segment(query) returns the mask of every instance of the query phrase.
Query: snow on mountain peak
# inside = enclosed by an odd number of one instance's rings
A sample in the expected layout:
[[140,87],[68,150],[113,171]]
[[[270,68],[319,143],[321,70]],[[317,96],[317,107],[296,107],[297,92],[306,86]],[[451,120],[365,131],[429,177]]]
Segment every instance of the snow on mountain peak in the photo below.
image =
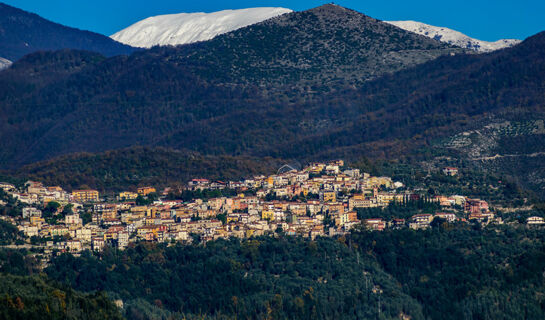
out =
[[444,27],[438,27],[419,22],[408,20],[410,21],[384,21],[402,29],[422,35],[457,46],[473,50],[479,52],[488,52],[504,48],[514,46],[522,41],[515,39],[503,39],[493,42],[484,41],[472,38],[460,32]]
[[257,8],[252,8],[233,10],[226,10],[209,13],[184,13],[154,16],[140,21],[112,35],[111,38],[119,42],[136,47],[149,48],[156,45],[176,45],[208,40],[220,34],[226,33],[249,25],[257,23],[282,14],[293,12],[289,9],[276,7],[261,7]]
[[9,67],[12,63],[11,61],[4,58],[0,57],[0,70],[4,69]]

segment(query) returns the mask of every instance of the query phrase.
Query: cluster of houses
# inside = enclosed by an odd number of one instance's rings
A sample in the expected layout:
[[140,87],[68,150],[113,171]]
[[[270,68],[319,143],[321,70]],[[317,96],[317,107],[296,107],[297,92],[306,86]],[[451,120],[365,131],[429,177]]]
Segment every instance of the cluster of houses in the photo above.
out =
[[[236,190],[236,196],[193,200],[184,202],[180,200],[167,200],[168,188],[159,193],[154,187],[142,187],[135,190],[117,193],[116,201],[104,201],[97,190],[75,190],[69,193],[58,187],[47,187],[38,182],[28,181],[23,191],[3,182],[0,187],[26,205],[20,217],[13,218],[12,222],[29,237],[43,240],[41,245],[50,250],[57,250],[75,253],[88,249],[99,251],[108,246],[124,249],[132,242],[143,241],[172,242],[177,241],[206,241],[222,238],[237,237],[241,238],[279,233],[309,237],[340,235],[349,232],[355,225],[362,225],[371,230],[381,231],[387,228],[401,228],[424,229],[429,227],[435,218],[441,218],[448,222],[475,220],[483,224],[502,222],[490,210],[487,202],[479,199],[470,199],[463,196],[434,196],[428,200],[439,203],[441,210],[433,214],[418,214],[408,219],[393,219],[389,221],[379,218],[359,220],[358,208],[384,208],[393,202],[400,203],[419,199],[423,196],[405,189],[402,183],[393,181],[388,177],[375,177],[356,169],[345,167],[342,160],[325,163],[313,163],[301,170],[289,170],[269,176],[258,176],[242,181],[221,182],[204,179],[194,179],[188,182],[185,188],[189,190]],[[43,216],[43,210],[51,200],[60,204],[53,215],[61,219],[51,219]],[[158,195],[157,200],[148,205],[138,204],[137,198],[146,198],[151,194]],[[542,218],[532,217],[527,224],[539,225],[544,223]],[[64,210],[70,203],[70,211]]]

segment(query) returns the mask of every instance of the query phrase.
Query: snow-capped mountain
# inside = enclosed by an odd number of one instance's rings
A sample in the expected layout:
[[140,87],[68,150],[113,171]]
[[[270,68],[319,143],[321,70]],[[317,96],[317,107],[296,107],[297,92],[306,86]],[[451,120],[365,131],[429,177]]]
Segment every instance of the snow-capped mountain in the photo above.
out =
[[9,67],[12,63],[11,61],[4,58],[0,57],[0,70],[4,69]]
[[151,17],[140,21],[112,35],[111,38],[119,42],[136,47],[148,48],[157,45],[176,45],[208,40],[220,34],[226,33],[249,25],[257,23],[282,14],[292,12],[292,10],[278,7],[260,7],[235,10],[226,10],[209,13],[186,13],[163,15]]
[[504,48],[514,46],[522,41],[515,39],[503,39],[493,42],[484,41],[472,38],[460,32],[444,27],[438,27],[419,22],[408,20],[410,21],[384,21],[386,22],[408,31],[423,35],[453,45],[477,51],[478,52],[488,52]]

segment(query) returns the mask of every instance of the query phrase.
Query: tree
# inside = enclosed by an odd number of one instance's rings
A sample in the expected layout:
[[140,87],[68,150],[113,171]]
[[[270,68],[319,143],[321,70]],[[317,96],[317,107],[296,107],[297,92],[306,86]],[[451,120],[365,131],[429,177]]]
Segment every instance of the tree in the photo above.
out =
[[49,201],[42,211],[44,219],[45,218],[50,218],[57,213],[58,210],[61,205],[57,202],[53,201]]
[[64,215],[68,215],[73,214],[73,204],[69,204],[65,205],[62,211],[63,216]]

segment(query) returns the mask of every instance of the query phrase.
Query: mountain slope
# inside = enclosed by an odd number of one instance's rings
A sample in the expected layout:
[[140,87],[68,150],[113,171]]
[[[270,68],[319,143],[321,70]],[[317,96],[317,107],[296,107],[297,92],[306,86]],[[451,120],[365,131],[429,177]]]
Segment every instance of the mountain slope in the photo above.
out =
[[91,32],[68,27],[46,20],[37,15],[0,3],[0,56],[10,60],[14,61],[29,53],[42,50],[75,49],[80,49],[99,52],[107,56],[126,54],[133,52],[135,48],[119,43],[105,36]]
[[224,180],[238,180],[242,178],[264,174],[272,174],[285,163],[277,159],[242,156],[204,156],[195,152],[181,151],[163,148],[134,147],[94,154],[88,153],[81,153],[63,156],[47,161],[36,163],[20,168],[16,175],[26,179],[35,179],[47,185],[61,185],[69,190],[73,190],[85,185],[101,191],[120,191],[139,186],[152,185],[158,187],[164,187],[176,185],[196,177]]
[[493,42],[484,41],[472,38],[455,30],[443,27],[438,27],[419,22],[408,20],[410,21],[384,21],[386,22],[408,31],[423,35],[433,39],[441,41],[449,44],[479,52],[489,52],[500,49],[514,46],[522,41],[515,39],[503,39]]
[[291,12],[292,10],[283,8],[263,7],[261,8],[251,8],[235,10],[226,10],[209,13],[187,13],[173,14],[150,17],[140,21],[112,35],[111,38],[119,42],[136,47],[149,48],[156,45],[177,45],[208,40],[218,35],[238,29],[252,24],[257,23],[282,14]]
[[[139,145],[162,146],[197,151],[204,155],[217,154],[264,156],[287,159],[356,158],[364,154],[381,157],[397,157],[404,154],[418,154],[417,148],[428,145],[435,139],[461,131],[490,116],[508,112],[538,116],[543,102],[544,35],[538,34],[515,47],[484,55],[464,54],[449,55],[418,66],[409,60],[395,68],[406,70],[384,76],[391,66],[382,68],[378,57],[409,52],[406,57],[422,52],[450,53],[456,50],[430,39],[413,34],[337,6],[327,5],[307,12],[291,13],[217,37],[211,41],[172,48],[156,48],[127,57],[101,58],[85,53],[64,52],[43,54],[38,60],[32,54],[0,74],[1,127],[0,134],[4,143],[1,160],[5,166],[15,166],[72,152],[93,152]],[[364,81],[373,70],[384,78]],[[32,58],[49,67],[36,71]],[[50,70],[61,70],[58,78],[51,79]],[[305,61],[304,67],[295,61]]]
[[169,55],[169,60],[177,64],[196,67],[199,75],[208,79],[212,78],[233,83],[257,83],[262,84],[274,82],[282,84],[305,83],[319,84],[325,86],[338,81],[353,83],[375,78],[385,73],[392,72],[430,60],[444,54],[464,52],[463,50],[408,32],[359,13],[336,5],[328,4],[307,11],[285,14],[217,37],[208,42],[178,47],[177,51],[157,50],[161,55]]

